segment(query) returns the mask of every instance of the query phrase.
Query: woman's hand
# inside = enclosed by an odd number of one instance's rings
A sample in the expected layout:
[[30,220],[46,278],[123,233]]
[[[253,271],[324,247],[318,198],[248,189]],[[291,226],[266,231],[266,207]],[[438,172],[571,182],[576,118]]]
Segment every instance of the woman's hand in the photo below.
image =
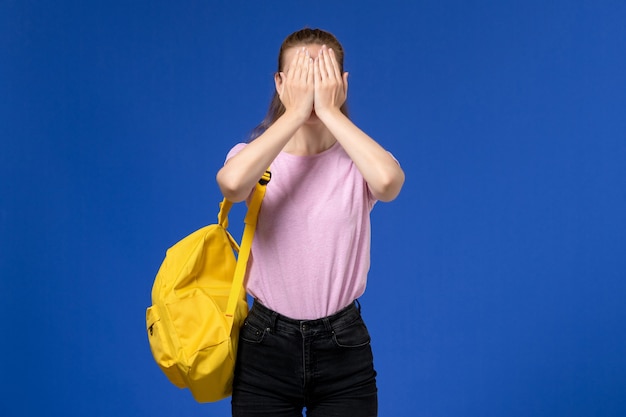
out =
[[310,115],[313,109],[315,89],[314,74],[314,63],[305,47],[297,49],[291,62],[285,72],[280,72],[275,81],[280,100],[285,107],[286,111],[294,114],[306,120]]
[[386,201],[391,201],[398,195],[404,182],[404,173],[395,159],[382,147],[358,127],[347,117],[341,113],[341,106],[346,102],[348,85],[347,81],[348,73],[342,75],[333,51],[323,46],[318,53],[318,57],[315,62],[315,89],[314,108],[315,112],[322,122],[351,158],[367,183],[372,194],[377,200]]
[[320,50],[314,64],[315,95],[314,100],[314,109],[317,115],[322,117],[326,113],[340,109],[345,102],[347,97],[348,81],[347,83],[348,73],[346,72],[342,75],[333,50],[327,48],[325,44]]

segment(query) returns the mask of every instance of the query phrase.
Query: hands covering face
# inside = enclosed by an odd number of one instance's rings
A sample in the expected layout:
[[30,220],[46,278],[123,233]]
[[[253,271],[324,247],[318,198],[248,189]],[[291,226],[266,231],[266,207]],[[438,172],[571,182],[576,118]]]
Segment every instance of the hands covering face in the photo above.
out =
[[339,110],[346,100],[347,94],[347,82],[348,72],[342,75],[333,50],[328,48],[324,45],[319,50],[317,58],[313,59],[310,55],[309,50],[305,47],[298,48],[295,53],[285,72],[279,72],[280,81],[277,85],[279,96],[287,111],[292,111],[308,119],[313,109],[318,116],[322,116],[334,110]]

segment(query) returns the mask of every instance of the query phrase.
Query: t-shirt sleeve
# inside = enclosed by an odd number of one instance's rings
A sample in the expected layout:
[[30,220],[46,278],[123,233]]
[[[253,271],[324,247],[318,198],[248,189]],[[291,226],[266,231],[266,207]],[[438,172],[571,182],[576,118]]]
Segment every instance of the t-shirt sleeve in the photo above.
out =
[[399,161],[397,159],[391,152],[387,151],[387,152],[396,162],[396,164],[397,162],[399,166],[400,165]]
[[229,151],[226,157],[225,162],[227,161],[241,151],[247,144],[245,143],[238,143]]

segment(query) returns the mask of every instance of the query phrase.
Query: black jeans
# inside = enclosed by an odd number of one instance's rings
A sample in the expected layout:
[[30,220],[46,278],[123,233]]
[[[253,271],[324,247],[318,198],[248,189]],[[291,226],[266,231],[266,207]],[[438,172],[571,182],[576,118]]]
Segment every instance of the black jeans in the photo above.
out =
[[263,416],[272,417],[302,416],[302,409],[307,408],[307,417],[376,417],[378,405],[376,380],[369,334],[360,314],[360,309],[354,303],[333,315],[322,319],[305,321],[290,319],[270,310],[255,301],[240,333],[232,400],[233,417]]

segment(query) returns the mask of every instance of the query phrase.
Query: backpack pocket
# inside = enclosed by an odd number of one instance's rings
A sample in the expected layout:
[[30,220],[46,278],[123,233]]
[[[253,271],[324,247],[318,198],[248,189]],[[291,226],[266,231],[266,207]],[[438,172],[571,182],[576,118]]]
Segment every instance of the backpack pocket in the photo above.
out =
[[187,385],[183,379],[179,369],[177,365],[173,347],[171,343],[165,334],[160,316],[158,307],[154,305],[147,309],[146,314],[146,326],[150,347],[155,360],[171,382],[179,388],[183,388]]

